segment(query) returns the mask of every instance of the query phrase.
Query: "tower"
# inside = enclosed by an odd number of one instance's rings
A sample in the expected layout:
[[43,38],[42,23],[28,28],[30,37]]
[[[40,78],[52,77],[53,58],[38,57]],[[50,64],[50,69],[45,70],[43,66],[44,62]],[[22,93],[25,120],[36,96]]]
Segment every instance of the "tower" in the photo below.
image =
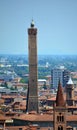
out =
[[27,110],[28,112],[33,111],[39,112],[38,111],[38,92],[37,77],[38,77],[37,74],[37,28],[34,27],[34,21],[32,20],[30,28],[28,30],[28,45],[29,59],[29,80],[28,91],[28,95]]
[[54,119],[54,130],[66,130],[66,105],[64,99],[62,89],[62,85],[61,87],[60,80],[58,84],[58,89],[56,98],[56,102],[54,106],[53,119],[54,117],[53,121]]
[[70,77],[67,83],[66,88],[66,99],[67,105],[71,106],[74,105],[74,85],[72,80],[71,77]]

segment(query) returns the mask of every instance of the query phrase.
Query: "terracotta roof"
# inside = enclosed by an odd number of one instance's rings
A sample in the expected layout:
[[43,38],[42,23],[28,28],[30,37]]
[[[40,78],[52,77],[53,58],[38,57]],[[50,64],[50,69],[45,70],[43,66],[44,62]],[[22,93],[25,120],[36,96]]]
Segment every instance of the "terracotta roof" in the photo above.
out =
[[4,103],[4,99],[0,99],[0,104],[3,104]]
[[18,96],[8,95],[2,95],[1,97],[2,99],[6,99],[7,97],[7,99],[12,98],[16,98]]
[[2,114],[3,116],[4,113],[0,108],[0,116]]
[[19,98],[17,97],[22,98],[26,98],[26,96],[16,95],[2,95],[1,98],[3,99],[7,99],[14,98],[12,99],[17,98]]
[[5,115],[10,117],[13,116],[14,116],[19,113],[12,111],[8,111],[4,113],[6,114]]
[[7,117],[1,114],[0,115],[0,121],[4,121],[8,118]]
[[46,100],[48,98],[45,96],[39,96],[39,100]]
[[77,101],[77,96],[75,96],[74,99],[74,101]]
[[67,108],[72,108],[75,109],[73,108],[77,109],[77,106],[67,106]]
[[46,100],[49,101],[55,101],[56,99],[55,95],[54,97],[52,97]]
[[[18,119],[28,121],[38,121],[40,122],[45,121],[43,122],[49,121],[53,121],[53,115],[49,114],[22,114],[22,115],[14,117],[13,119]],[[77,115],[67,115],[66,118],[67,121],[77,121]]]
[[56,106],[65,106],[65,101],[64,100],[62,87],[59,79],[58,89],[56,99]]
[[[52,97],[47,99],[47,101],[56,101],[56,96],[54,96]],[[63,94],[64,100],[66,100],[66,93]]]
[[53,127],[41,127],[40,130],[53,130]]
[[27,130],[28,126],[6,126],[5,128],[9,130],[19,130],[19,128],[22,128],[22,130]]
[[68,115],[67,117],[66,115],[66,120],[69,121],[77,121],[77,115]]
[[31,121],[53,121],[53,116],[48,114],[25,114],[21,115],[18,117],[13,118],[16,119],[17,119]]
[[[36,114],[27,114],[17,115],[19,116],[15,115],[17,116],[12,119],[17,119],[31,121],[53,121],[53,115],[49,114],[38,114],[34,113]],[[77,115],[67,115],[66,118],[67,121],[77,121]],[[4,120],[3,121],[7,120],[7,116],[5,116],[1,114],[0,115],[0,120]],[[9,116],[8,119],[11,119]]]

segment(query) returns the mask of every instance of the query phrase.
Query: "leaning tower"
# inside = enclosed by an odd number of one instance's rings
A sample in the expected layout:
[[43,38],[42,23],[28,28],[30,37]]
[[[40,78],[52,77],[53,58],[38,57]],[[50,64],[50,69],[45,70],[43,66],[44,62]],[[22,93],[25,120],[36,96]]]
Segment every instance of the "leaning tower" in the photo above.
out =
[[29,79],[28,90],[28,94],[27,98],[28,96],[27,101],[27,110],[28,112],[33,111],[39,112],[38,111],[38,84],[37,79],[38,79],[37,64],[37,28],[34,27],[34,21],[32,20],[30,27],[29,29],[28,27],[28,49],[29,55],[28,53],[29,57]]

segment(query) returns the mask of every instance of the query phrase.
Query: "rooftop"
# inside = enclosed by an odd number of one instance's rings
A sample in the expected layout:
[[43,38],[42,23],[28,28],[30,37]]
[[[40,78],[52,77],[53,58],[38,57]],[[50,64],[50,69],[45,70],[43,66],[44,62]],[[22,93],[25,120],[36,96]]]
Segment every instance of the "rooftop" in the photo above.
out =
[[61,84],[59,79],[58,88],[56,99],[56,106],[65,106],[65,103],[63,95],[63,90]]
[[[39,122],[37,121],[41,122],[44,121],[45,122],[52,121],[53,123],[53,115],[49,114],[38,114],[34,113],[36,114],[23,114],[17,117],[12,118],[14,119],[18,119],[28,121],[34,121]],[[77,115],[67,115],[66,118],[67,121],[77,121]]]
[[71,77],[70,77],[67,83],[69,85],[73,85],[73,81],[72,81]]

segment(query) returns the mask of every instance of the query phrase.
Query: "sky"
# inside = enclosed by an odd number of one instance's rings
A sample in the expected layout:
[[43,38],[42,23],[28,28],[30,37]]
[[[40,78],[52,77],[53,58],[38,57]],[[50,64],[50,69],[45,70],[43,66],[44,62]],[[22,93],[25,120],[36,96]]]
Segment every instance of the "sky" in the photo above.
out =
[[27,54],[28,56],[28,35],[27,31],[30,26],[30,24],[32,20],[33,19],[35,23],[35,26],[38,30],[37,37],[38,55],[44,55],[42,54],[51,55],[76,55],[77,53],[77,0],[32,0],[0,0],[0,54]]

